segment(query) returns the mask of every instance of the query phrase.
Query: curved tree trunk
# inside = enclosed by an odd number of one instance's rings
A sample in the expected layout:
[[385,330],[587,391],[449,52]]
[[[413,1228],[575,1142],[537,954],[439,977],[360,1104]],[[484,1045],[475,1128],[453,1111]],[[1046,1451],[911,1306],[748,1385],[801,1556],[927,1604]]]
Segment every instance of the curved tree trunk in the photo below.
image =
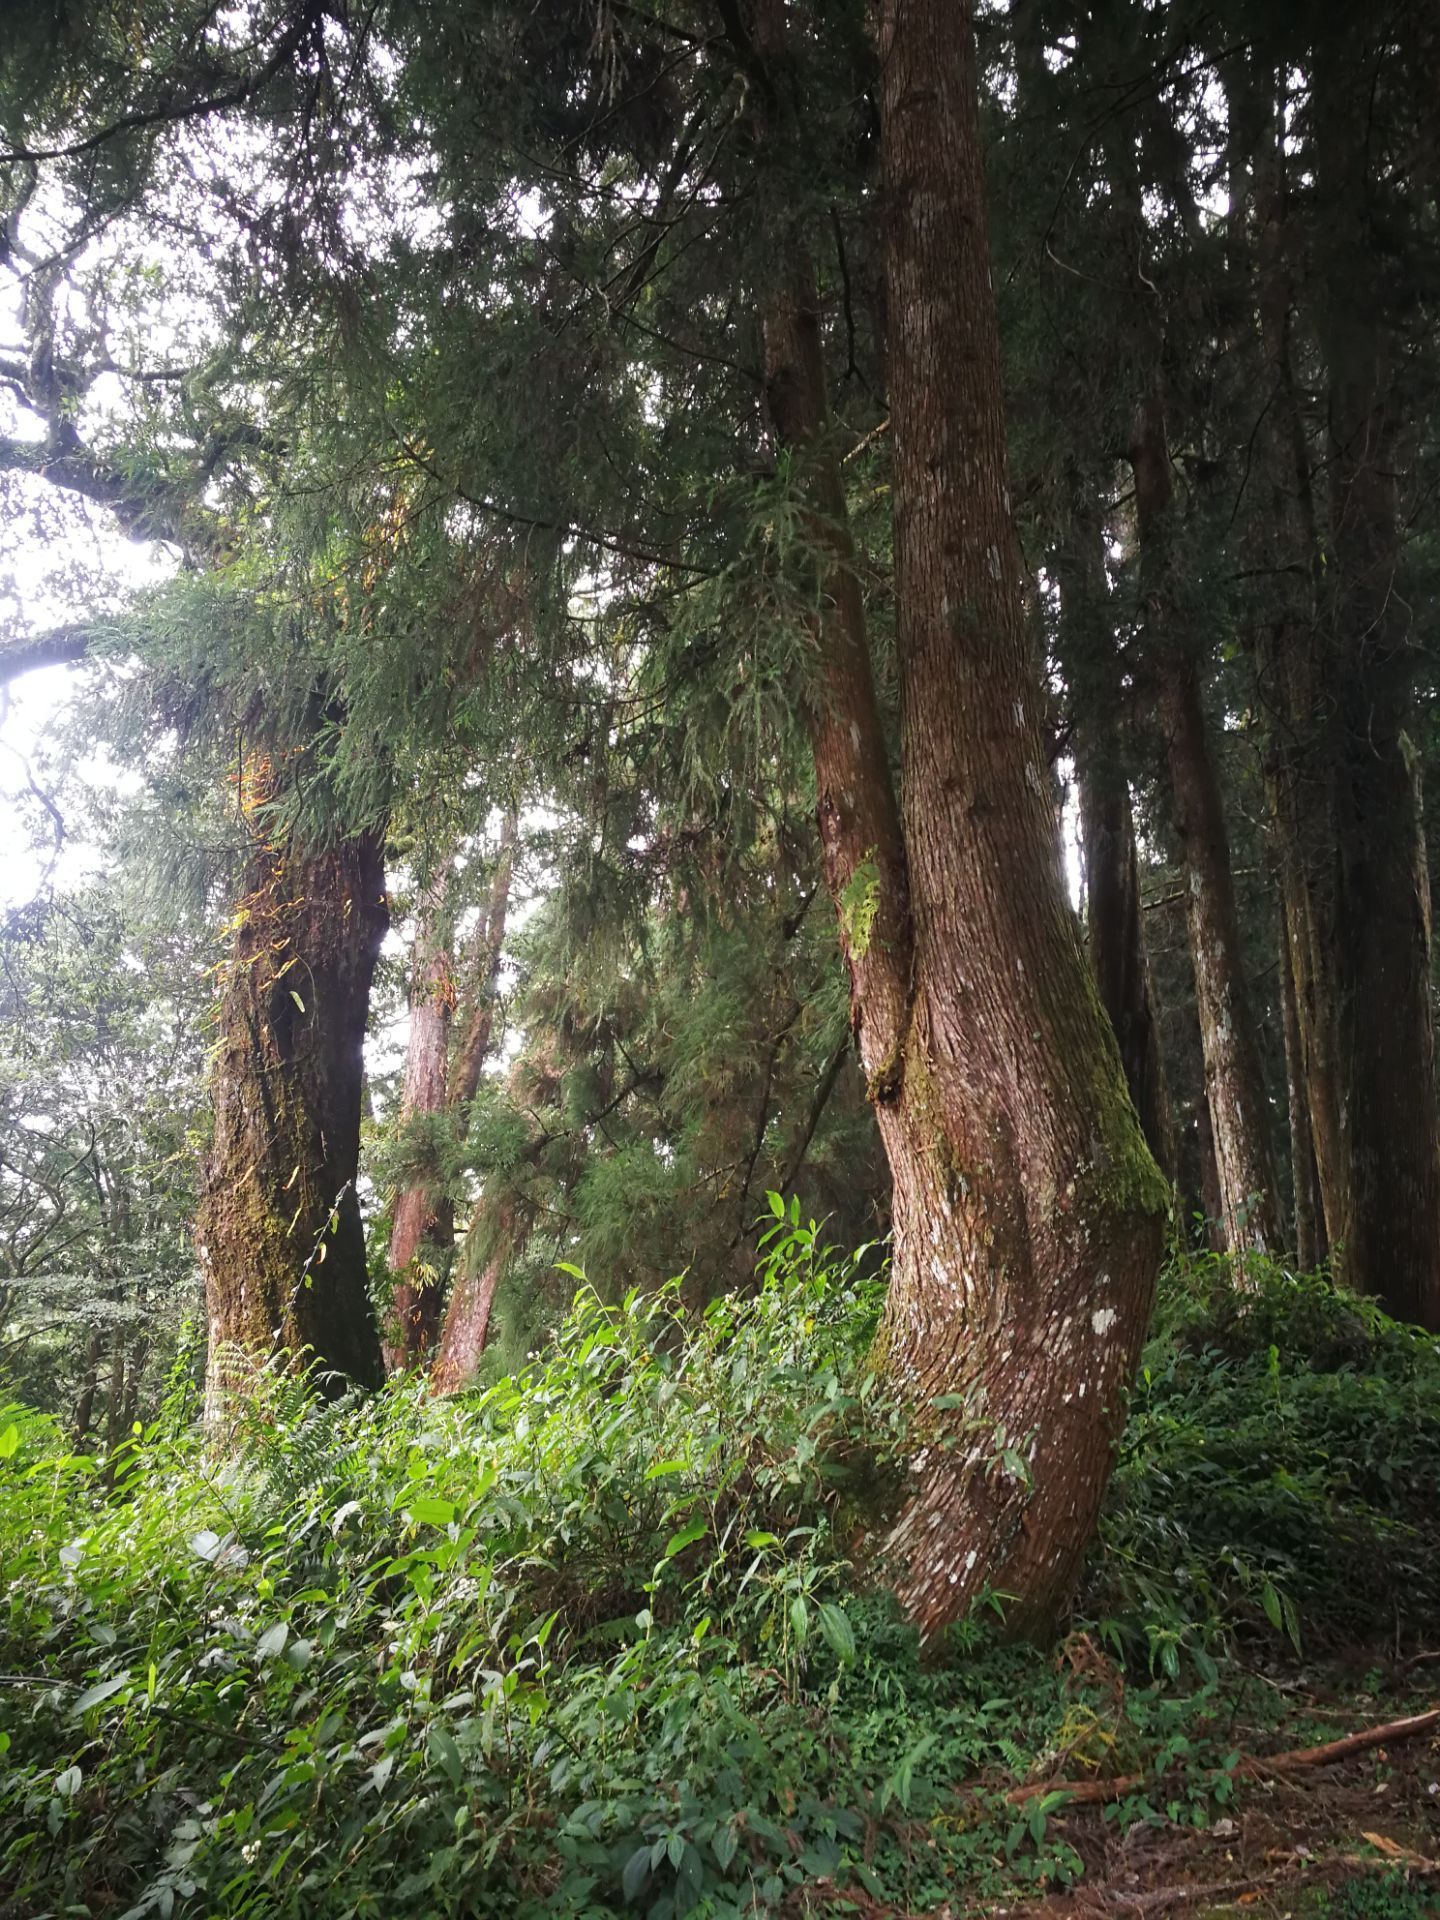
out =
[[243,1383],[243,1369],[284,1352],[294,1364],[314,1360],[337,1384],[379,1385],[384,1373],[368,1289],[363,1231],[355,1184],[358,1163],[364,1041],[373,971],[388,920],[379,835],[366,833],[310,854],[285,843],[259,843],[251,862],[219,1011],[220,1043],[214,1070],[215,1139],[204,1171],[197,1229],[205,1276],[209,1339],[207,1419],[222,1420],[225,1388]]
[[[990,284],[969,7],[960,0],[885,0],[880,23],[882,145],[891,216],[888,267],[904,814],[897,809],[877,706],[838,467],[830,447],[817,315],[799,247],[791,285],[769,302],[764,328],[770,410],[810,503],[821,579],[816,625],[822,684],[809,706],[823,849],[850,973],[856,1042],[894,1179],[894,1267],[877,1357],[923,1431],[908,1498],[886,1548],[900,1598],[927,1638],[961,1615],[986,1586],[1012,1594],[1011,1628],[1043,1631],[1067,1604],[1096,1518],[1151,1300],[1166,1192],[1135,1121],[1116,1047],[1078,942],[1056,859],[1041,728],[1042,690],[1023,629],[1020,559],[1009,512],[996,317]],[[779,53],[784,15],[770,10],[764,51]]]

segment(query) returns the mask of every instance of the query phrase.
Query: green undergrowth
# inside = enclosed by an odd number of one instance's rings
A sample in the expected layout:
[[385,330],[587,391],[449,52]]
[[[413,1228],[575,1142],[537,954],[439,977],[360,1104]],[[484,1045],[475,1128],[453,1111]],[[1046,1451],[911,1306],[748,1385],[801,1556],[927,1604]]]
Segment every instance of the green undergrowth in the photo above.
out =
[[[1001,1645],[995,1600],[927,1662],[870,1574],[865,1547],[897,1493],[902,1429],[866,1366],[879,1285],[789,1219],[775,1226],[761,1292],[687,1319],[675,1293],[610,1309],[582,1290],[568,1323],[522,1373],[460,1403],[431,1404],[412,1388],[325,1408],[284,1377],[266,1378],[223,1466],[208,1458],[179,1407],[106,1463],[72,1456],[46,1421],[11,1408],[0,1425],[0,1915],[486,1916],[846,1912],[868,1899],[902,1911],[976,1910],[1081,1872],[1054,1795],[1007,1806],[1009,1785],[1100,1771],[1141,1777],[1112,1817],[1204,1823],[1231,1794],[1246,1657],[1287,1655],[1434,1616],[1438,1568],[1421,1523],[1440,1479],[1440,1368],[1435,1349],[1317,1282],[1263,1269],[1243,1293],[1220,1268],[1171,1275],[1076,1626],[1059,1651]],[[1246,1707],[1252,1736],[1274,1706]]]

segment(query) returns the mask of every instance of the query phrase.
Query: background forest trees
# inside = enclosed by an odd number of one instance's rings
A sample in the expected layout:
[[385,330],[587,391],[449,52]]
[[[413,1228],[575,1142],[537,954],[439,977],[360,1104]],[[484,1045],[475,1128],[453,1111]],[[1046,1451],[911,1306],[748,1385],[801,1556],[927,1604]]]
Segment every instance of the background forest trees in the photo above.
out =
[[[310,1353],[338,1389],[411,1368],[452,1390],[521,1356],[566,1305],[577,1269],[614,1297],[679,1274],[693,1306],[749,1284],[766,1192],[792,1193],[844,1244],[891,1242],[891,1279],[876,1350],[891,1385],[934,1426],[890,1543],[897,1586],[922,1624],[941,1625],[996,1581],[1043,1621],[1064,1605],[1097,1514],[1164,1232],[1332,1269],[1402,1319],[1440,1329],[1440,1169],[1424,788],[1434,754],[1436,131],[1430,13],[1100,4],[812,6],[784,2],[253,6],[232,18],[175,0],[121,25],[104,10],[32,11],[0,66],[0,470],[16,539],[35,513],[160,547],[170,578],[144,593],[73,584],[7,622],[0,673],[71,663],[82,694],[41,803],[66,809],[103,740],[185,871],[185,917],[140,901],[154,858],[129,834],[103,902],[50,878],[7,928],[3,1332],[26,1392],[89,1431],[103,1381],[116,1434],[157,1395],[177,1340],[206,1347],[212,1418],[258,1360]],[[64,991],[33,1013],[46,968]]]

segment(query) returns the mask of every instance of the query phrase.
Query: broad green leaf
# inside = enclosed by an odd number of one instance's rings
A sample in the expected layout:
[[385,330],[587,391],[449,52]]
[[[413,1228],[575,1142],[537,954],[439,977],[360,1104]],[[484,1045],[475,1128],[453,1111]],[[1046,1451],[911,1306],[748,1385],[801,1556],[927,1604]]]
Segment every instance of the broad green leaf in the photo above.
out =
[[71,1709],[72,1717],[77,1717],[120,1691],[130,1682],[130,1671],[127,1667],[114,1677],[87,1688],[75,1701]]
[[856,1645],[852,1628],[844,1610],[834,1602],[820,1602],[817,1607],[819,1625],[824,1638],[843,1663],[850,1664],[856,1659]]
[[701,1538],[709,1531],[709,1521],[699,1521],[671,1535],[665,1546],[661,1557],[662,1561],[670,1559]]

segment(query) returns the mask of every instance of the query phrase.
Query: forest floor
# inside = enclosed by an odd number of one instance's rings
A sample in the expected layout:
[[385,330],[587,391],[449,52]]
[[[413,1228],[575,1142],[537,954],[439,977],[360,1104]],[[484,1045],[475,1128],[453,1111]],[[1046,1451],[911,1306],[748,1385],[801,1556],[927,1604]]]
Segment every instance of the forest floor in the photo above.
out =
[[[1264,1677],[1263,1684],[1287,1696],[1283,1718],[1260,1729],[1237,1724],[1234,1738],[1249,1772],[1226,1813],[1204,1828],[1147,1817],[1116,1819],[1116,1805],[1074,1805],[1051,1816],[1052,1825],[1084,1861],[1084,1880],[1076,1889],[1034,1902],[990,1909],[1010,1920],[1152,1920],[1176,1913],[1211,1920],[1425,1920],[1440,1915],[1440,1654],[1429,1654],[1385,1670],[1352,1662],[1295,1681]],[[1367,1739],[1383,1726],[1397,1728],[1392,1736],[1325,1763],[1266,1769],[1265,1753],[1297,1756],[1352,1736]],[[1404,1723],[1428,1715],[1437,1716],[1413,1733]]]

